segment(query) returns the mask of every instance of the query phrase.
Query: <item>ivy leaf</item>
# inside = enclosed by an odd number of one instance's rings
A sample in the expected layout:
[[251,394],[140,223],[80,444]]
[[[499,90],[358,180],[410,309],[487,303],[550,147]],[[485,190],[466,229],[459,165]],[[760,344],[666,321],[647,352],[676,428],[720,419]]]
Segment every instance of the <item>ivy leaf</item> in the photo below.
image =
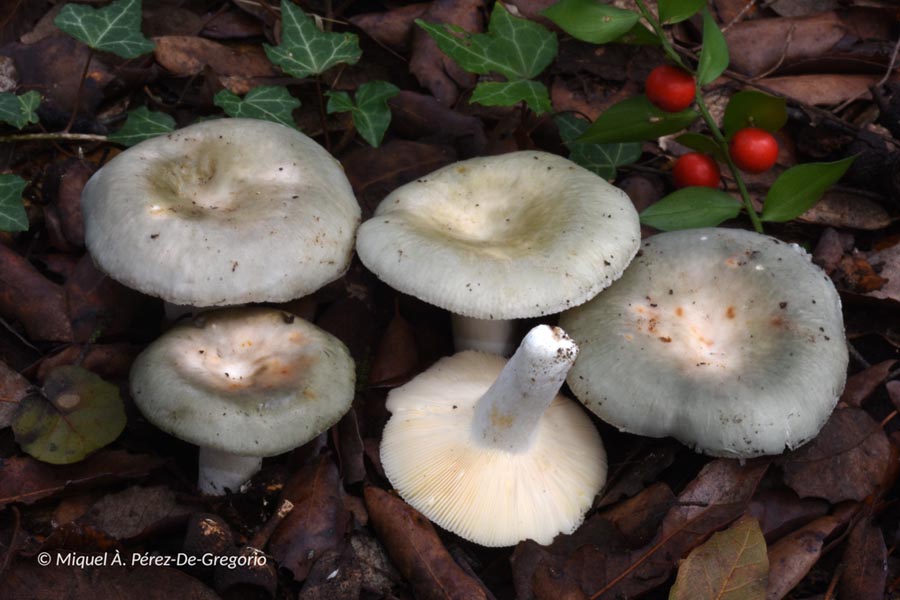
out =
[[362,51],[359,46],[357,35],[350,33],[323,32],[317,27],[314,20],[289,0],[282,0],[281,5],[282,24],[281,35],[281,43],[277,46],[264,45],[264,49],[269,59],[289,74],[300,79],[313,75],[317,75],[340,63],[354,64],[360,59]]
[[21,129],[29,123],[37,123],[39,119],[35,112],[41,101],[41,97],[38,92],[33,90],[18,96],[9,92],[0,93],[0,121],[5,122],[19,129]]
[[669,600],[749,600],[766,598],[769,569],[766,543],[759,525],[753,517],[745,516],[725,531],[714,533],[709,540],[692,550],[679,566],[675,583],[670,591]]
[[611,144],[598,144],[578,142],[577,138],[587,129],[589,122],[570,114],[560,114],[554,118],[559,130],[560,135],[570,152],[569,159],[608,180],[615,178],[617,167],[637,162],[641,154],[641,145],[637,143]]
[[117,0],[102,8],[93,8],[89,6],[76,4],[66,4],[54,20],[54,24],[60,29],[96,50],[113,53],[123,58],[133,58],[153,51],[155,44],[141,34],[141,0]]
[[27,230],[29,225],[27,217],[22,201],[22,193],[27,184],[27,181],[15,175],[3,173],[0,177],[0,231],[15,232]]
[[720,29],[708,10],[704,8],[702,12],[703,18],[703,34],[702,45],[697,72],[698,85],[705,85],[713,81],[721,75],[728,66],[730,58],[727,43]]
[[547,17],[571,36],[580,40],[597,44],[603,44],[616,40],[632,30],[638,23],[640,16],[634,12],[599,3],[595,0],[561,0],[541,13]]
[[727,159],[724,151],[715,140],[708,136],[702,134],[691,132],[687,132],[678,136],[675,140],[678,143],[691,149],[711,156],[720,162],[726,163]]
[[489,106],[511,106],[523,101],[536,115],[552,111],[552,106],[547,89],[543,83],[531,80],[517,80],[506,82],[484,82],[477,85],[471,96],[471,102]]
[[501,2],[497,2],[492,12],[487,33],[471,34],[458,27],[430,24],[417,18],[416,23],[432,37],[440,49],[468,72],[485,75],[493,73],[501,75],[507,79],[506,85],[496,82],[480,83],[473,92],[472,102],[486,103],[490,105],[511,105],[523,100],[534,110],[542,112],[550,108],[549,94],[543,84],[527,81],[541,73],[553,60],[558,50],[556,35],[537,23],[512,16]]
[[676,113],[665,112],[652,105],[645,95],[638,95],[615,104],[598,117],[577,141],[584,142],[605,143],[618,142],[638,142],[653,139],[676,132],[687,127],[700,115],[696,112],[689,109]]
[[355,93],[355,103],[346,92],[336,91],[328,91],[325,95],[329,97],[327,108],[329,114],[340,112],[350,112],[354,126],[361,136],[374,148],[379,146],[390,123],[391,113],[388,103],[389,99],[399,93],[400,89],[392,84],[382,81],[373,81],[362,84]]
[[129,147],[151,138],[174,131],[176,124],[174,118],[167,114],[161,112],[151,111],[145,107],[141,107],[129,112],[123,126],[117,131],[108,136],[109,141]]
[[67,365],[53,369],[44,381],[43,393],[29,395],[20,402],[13,417],[12,427],[16,440],[25,452],[42,461],[54,464],[69,464],[80,460],[116,439],[125,427],[126,421],[124,406],[117,386],[78,366]]
[[705,227],[715,227],[724,221],[735,217],[740,213],[741,203],[723,191],[705,187],[687,187],[670,194],[646,209],[640,215],[640,223],[665,231]]
[[772,185],[767,195],[761,217],[762,221],[779,222],[788,221],[800,215],[813,206],[821,197],[827,188],[838,181],[857,157],[852,156],[838,161],[827,163],[806,163],[795,166],[783,172]]
[[271,121],[285,125],[289,127],[297,128],[291,112],[301,105],[300,101],[289,93],[286,87],[280,86],[260,86],[253,89],[245,95],[243,99],[228,90],[221,90],[213,98],[215,105],[223,109],[228,116],[236,118],[251,118]]
[[658,4],[659,18],[662,24],[674,24],[689,19],[706,5],[707,0],[659,0]]
[[772,132],[780,129],[787,123],[786,99],[752,90],[738,92],[731,97],[724,113],[723,124],[726,134],[729,138],[740,129],[747,127],[757,127]]

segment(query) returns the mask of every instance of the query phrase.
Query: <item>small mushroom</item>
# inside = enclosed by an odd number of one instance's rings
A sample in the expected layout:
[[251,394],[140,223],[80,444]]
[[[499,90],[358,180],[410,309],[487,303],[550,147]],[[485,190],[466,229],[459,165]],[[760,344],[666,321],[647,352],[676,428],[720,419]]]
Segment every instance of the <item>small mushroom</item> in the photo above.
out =
[[380,204],[372,217],[360,227],[356,249],[364,265],[393,288],[453,312],[457,350],[474,349],[508,355],[511,325],[500,320],[544,316],[584,303],[619,277],[637,251],[640,239],[638,216],[626,194],[591,172],[559,156],[537,151],[524,151],[497,156],[476,158],[452,164],[394,190]]
[[131,393],[139,409],[150,422],[174,436],[200,446],[198,489],[207,494],[224,494],[226,489],[235,491],[260,468],[262,457],[283,453],[305,443],[338,421],[349,408],[354,395],[355,370],[347,348],[336,338],[296,316],[278,310],[262,308],[242,308],[205,313],[189,324],[176,326],[148,346],[136,359],[130,375]]
[[619,281],[588,303],[563,314],[559,322],[578,342],[582,351],[567,380],[573,392],[590,410],[621,430],[653,437],[672,436],[699,451],[713,456],[738,457],[778,454],[811,440],[826,422],[844,387],[848,358],[839,297],[832,283],[801,248],[755,232],[725,229],[696,229],[655,235],[644,242],[637,258]]
[[115,157],[88,180],[81,197],[87,248],[99,268],[123,284],[177,305],[204,307],[261,302],[283,302],[309,294],[345,273],[352,255],[354,238],[361,212],[341,165],[310,137],[283,125],[254,119],[221,119],[202,122],[140,143]]
[[411,381],[391,391],[386,406],[392,414],[382,435],[381,458],[387,477],[403,499],[435,523],[471,541],[487,546],[508,546],[529,538],[546,545],[558,534],[576,530],[606,478],[606,460],[602,442],[588,415],[574,402],[557,393],[579,349],[560,328],[543,325],[531,330],[509,362],[501,357],[468,350],[443,359]]

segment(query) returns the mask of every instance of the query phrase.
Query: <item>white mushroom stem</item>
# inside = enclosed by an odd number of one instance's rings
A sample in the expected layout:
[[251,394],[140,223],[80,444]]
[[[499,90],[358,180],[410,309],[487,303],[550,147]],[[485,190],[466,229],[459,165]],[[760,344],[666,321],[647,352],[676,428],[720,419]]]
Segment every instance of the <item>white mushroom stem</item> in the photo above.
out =
[[541,325],[534,328],[528,333],[515,353],[506,364],[498,378],[475,404],[472,432],[475,443],[512,452],[524,451],[531,446],[538,422],[547,408],[556,396],[578,353],[578,346],[561,328]]
[[198,489],[205,495],[223,495],[227,490],[238,492],[241,486],[260,470],[262,465],[262,458],[255,456],[245,456],[201,446],[199,455]]
[[504,356],[508,356],[514,351],[513,340],[515,321],[506,319],[490,320],[472,318],[452,313],[452,327],[455,351],[460,352],[466,350],[475,350]]

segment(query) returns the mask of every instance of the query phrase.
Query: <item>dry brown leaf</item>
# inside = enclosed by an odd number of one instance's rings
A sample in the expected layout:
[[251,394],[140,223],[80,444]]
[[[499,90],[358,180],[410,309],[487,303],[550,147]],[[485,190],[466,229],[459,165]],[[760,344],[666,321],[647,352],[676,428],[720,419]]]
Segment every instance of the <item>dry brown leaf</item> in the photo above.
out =
[[291,570],[296,581],[302,582],[307,576],[311,567],[319,557],[329,550],[340,550],[344,543],[344,534],[347,528],[348,516],[341,501],[341,482],[336,466],[328,456],[320,456],[317,460],[305,466],[286,483],[281,498],[293,502],[293,509],[278,526],[269,541],[269,550],[282,567]]
[[[422,28],[414,28],[413,33],[412,50],[409,62],[409,71],[443,106],[452,106],[459,98],[459,88],[468,88],[474,86],[475,76],[465,71],[439,50],[433,39]],[[433,0],[421,17],[424,21],[431,23],[453,24],[467,31],[475,33],[484,30],[481,16],[485,3],[481,0]]]
[[326,553],[313,567],[299,595],[298,600],[354,600],[367,596],[366,592],[377,597],[388,598],[394,597],[391,592],[401,579],[381,544],[364,530],[360,530],[351,535],[349,542],[342,553],[332,552]]
[[896,301],[900,301],[900,244],[896,244],[892,246],[875,252],[870,255],[868,259],[871,264],[879,269],[879,275],[886,281],[884,285],[877,290],[870,293],[871,297],[889,299]]
[[20,400],[27,394],[30,384],[27,380],[0,360],[0,428],[6,427],[10,426],[10,420]]
[[376,487],[369,486],[363,491],[371,522],[379,538],[385,546],[394,564],[412,588],[415,596],[421,598],[436,598],[466,600],[487,600],[486,595],[480,583],[471,578],[456,563],[444,547],[433,526],[423,515],[398,498]]
[[891,381],[886,384],[886,388],[890,399],[894,405],[897,410],[900,410],[900,380],[894,380],[896,381]]
[[[199,75],[208,67],[220,77],[223,84],[236,81],[258,79],[277,76],[278,72],[267,58],[261,47],[257,45],[243,45],[229,46],[204,38],[188,36],[164,36],[156,39],[155,57],[160,64],[178,78]],[[234,93],[243,94],[249,91],[242,86],[235,90],[233,85],[228,87]]]
[[142,348],[135,345],[124,343],[113,343],[111,344],[92,344],[87,346],[87,352],[82,345],[68,346],[58,353],[48,356],[41,360],[38,366],[36,380],[41,382],[45,379],[48,373],[58,366],[65,365],[77,364],[105,379],[114,381],[127,379],[131,365],[140,352]]
[[888,360],[879,363],[849,377],[840,401],[851,406],[858,407],[885,381],[897,361],[895,360]]
[[839,597],[856,600],[880,600],[885,597],[885,586],[887,578],[887,551],[882,531],[866,520],[862,520],[851,530],[842,559],[844,568],[838,588]]
[[126,479],[140,479],[163,464],[162,460],[146,455],[132,454],[119,450],[103,450],[78,463],[63,466],[49,465],[27,456],[6,458],[0,466],[0,509],[11,503],[30,504],[66,490],[91,488]]
[[29,338],[35,341],[72,341],[73,333],[67,313],[66,297],[62,287],[48,280],[25,259],[5,245],[0,244],[0,316],[21,322]]
[[766,552],[766,544],[758,523],[754,518],[745,516],[724,531],[714,533],[709,540],[696,548],[680,563],[676,580],[669,594],[669,600],[761,600],[765,597],[766,584],[769,573],[769,563]]
[[84,247],[84,226],[80,203],[81,192],[86,182],[96,169],[93,165],[77,159],[70,159],[51,166],[44,178],[43,189],[45,200],[50,201],[58,216],[60,225],[60,229],[67,242],[77,247]]
[[886,479],[890,474],[892,457],[890,444],[879,424],[864,411],[856,408],[837,409],[815,439],[799,449],[783,455],[779,460],[784,472],[784,482],[802,497],[819,497],[835,503],[847,500],[862,501],[888,483]]
[[64,288],[68,310],[68,317],[72,325],[73,335],[76,342],[87,342],[96,338],[99,333],[104,337],[127,335],[136,316],[145,305],[145,296],[119,283],[97,269],[90,254],[84,254],[74,271],[65,283]]
[[751,501],[748,508],[748,513],[759,521],[763,533],[769,543],[776,540],[799,527],[827,514],[830,507],[829,503],[821,499],[813,498],[800,499],[793,491],[785,488],[772,488],[759,491]]
[[454,144],[460,154],[466,156],[472,156],[482,154],[487,143],[482,120],[474,116],[462,114],[439,103],[432,96],[404,90],[389,100],[392,113],[391,130],[401,137],[413,139],[427,139],[433,142]]
[[122,491],[104,496],[99,500],[78,520],[79,524],[97,529],[118,540],[128,540],[145,537],[166,528],[185,522],[190,512],[189,508],[177,502],[175,492],[165,486],[158,485],[149,487],[133,486]]
[[891,224],[891,217],[881,205],[861,194],[846,190],[829,189],[815,205],[798,217],[799,221],[838,228],[864,230],[880,230]]
[[824,540],[833,532],[836,527],[842,524],[841,520],[833,516],[824,516],[783,537],[770,547],[768,551],[770,572],[766,594],[766,600],[780,600],[799,584],[820,557]]
[[876,84],[880,77],[872,75],[826,74],[809,74],[764,78],[758,81],[759,85],[774,93],[788,97],[808,105],[821,106],[834,106],[853,99],[871,99],[869,87]]
[[381,337],[374,355],[369,373],[369,385],[375,387],[394,387],[403,383],[414,373],[418,364],[418,356],[415,337],[413,329],[409,322],[396,310],[394,315]]
[[411,33],[414,27],[414,20],[420,18],[429,7],[429,3],[414,3],[408,5],[396,7],[386,11],[357,15],[350,18],[350,22],[354,24],[379,43],[397,50],[405,50]]
[[816,246],[812,258],[813,262],[819,266],[829,275],[837,268],[846,251],[850,251],[854,245],[854,238],[852,234],[841,232],[829,227],[822,233]]
[[353,484],[361,481],[367,476],[364,460],[365,449],[360,433],[356,408],[352,408],[343,416],[337,425],[332,431],[336,438],[335,444],[338,451],[338,463],[344,484]]

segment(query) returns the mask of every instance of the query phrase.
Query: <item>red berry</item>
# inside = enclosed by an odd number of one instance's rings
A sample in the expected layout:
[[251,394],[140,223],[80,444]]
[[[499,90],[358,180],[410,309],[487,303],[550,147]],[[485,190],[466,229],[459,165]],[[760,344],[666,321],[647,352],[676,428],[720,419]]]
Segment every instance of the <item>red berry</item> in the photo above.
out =
[[679,112],[688,108],[693,103],[696,93],[696,87],[693,77],[685,71],[676,67],[668,65],[661,65],[651,71],[645,83],[645,93],[652,104],[666,112]]
[[720,171],[716,162],[710,157],[704,154],[693,152],[679,157],[673,169],[673,175],[676,187],[681,188],[693,186],[699,186],[717,188],[720,182]]
[[774,136],[767,131],[757,128],[745,128],[736,132],[729,143],[729,153],[736,166],[743,171],[755,174],[765,172],[775,164],[778,156],[778,144]]

